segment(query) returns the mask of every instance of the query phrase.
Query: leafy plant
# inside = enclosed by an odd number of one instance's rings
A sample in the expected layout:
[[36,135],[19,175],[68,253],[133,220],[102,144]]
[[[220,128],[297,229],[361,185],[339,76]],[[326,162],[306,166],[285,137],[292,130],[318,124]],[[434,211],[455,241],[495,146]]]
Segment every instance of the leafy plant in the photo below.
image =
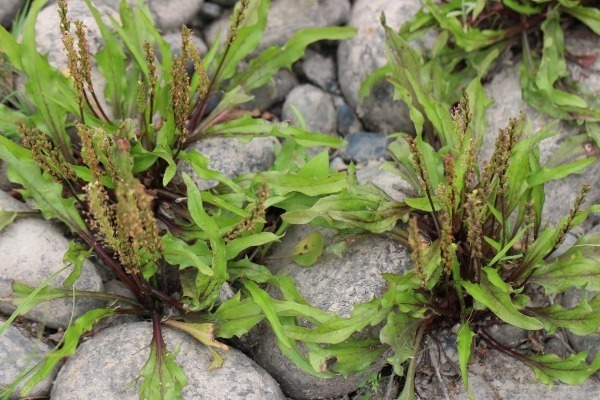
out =
[[[69,68],[58,72],[35,48],[35,20],[45,1],[34,1],[22,25],[22,43],[0,28],[0,46],[11,66],[26,78],[25,92],[32,109],[0,108],[4,136],[0,136],[0,158],[9,165],[9,179],[22,187],[19,194],[46,218],[61,220],[78,238],[64,258],[74,269],[64,285],[70,286],[79,277],[85,259],[92,254],[129,288],[136,301],[107,293],[96,293],[53,288],[45,284],[35,289],[15,282],[11,301],[18,307],[5,326],[43,301],[70,296],[124,301],[126,306],[112,306],[89,311],[72,322],[58,346],[20,380],[30,377],[20,395],[25,395],[64,358],[73,354],[81,337],[100,320],[115,314],[132,313],[152,321],[151,356],[141,371],[140,398],[176,399],[186,384],[185,374],[162,339],[163,324],[185,331],[212,348],[224,350],[228,347],[216,340],[242,336],[264,318],[271,324],[282,349],[302,370],[322,377],[364,370],[384,350],[371,339],[351,339],[352,334],[373,322],[369,305],[347,320],[311,307],[301,298],[289,277],[275,277],[259,263],[263,248],[278,240],[288,225],[277,225],[278,210],[304,209],[315,204],[323,196],[341,192],[346,186],[346,173],[331,173],[326,151],[307,161],[305,146],[339,146],[344,142],[328,135],[306,132],[296,127],[253,118],[239,107],[253,97],[247,93],[264,84],[281,68],[288,68],[303,55],[305,47],[319,40],[340,40],[354,35],[354,30],[345,26],[299,30],[285,46],[269,48],[250,60],[247,69],[238,73],[237,64],[255,51],[266,23],[269,0],[243,0],[234,8],[229,35],[222,48],[216,43],[202,59],[190,38],[191,31],[183,26],[181,56],[174,56],[152,23],[148,9],[140,2],[132,9],[122,0],[119,21],[111,17],[108,25],[90,2],[86,1],[103,36],[104,46],[93,58],[89,52],[83,23],[69,20],[66,0],[58,0],[60,27]],[[219,136],[251,137],[274,136],[284,141],[272,170],[231,179],[208,168],[205,156],[188,147],[192,142]],[[187,174],[177,175],[177,163],[187,161],[201,178],[218,180],[218,187],[202,192]],[[92,78],[93,64],[107,82],[103,93],[98,92]],[[284,300],[273,299],[260,285],[266,283],[279,288]],[[223,285],[234,287],[235,295],[229,299],[218,299]],[[298,326],[296,316],[312,323],[315,331]],[[326,361],[335,356],[338,361],[333,371],[327,370]],[[304,342],[309,350],[307,357],[298,350],[298,341]],[[16,215],[4,213],[3,226],[11,222]],[[195,67],[191,78],[185,68],[189,60]],[[8,398],[17,381],[1,393]],[[217,366],[221,357],[214,351]]]
[[[466,390],[469,394],[467,366],[477,340],[530,366],[540,381],[549,384],[560,381],[570,384],[579,384],[600,369],[600,356],[588,364],[585,360],[587,352],[572,355],[564,360],[550,354],[542,356],[519,352],[498,342],[486,329],[490,320],[510,324],[525,330],[553,332],[563,328],[579,335],[595,334],[600,328],[600,297],[590,294],[600,288],[600,265],[597,251],[598,235],[582,236],[575,245],[559,256],[553,256],[564,240],[567,232],[584,221],[590,213],[600,211],[599,204],[583,209],[589,186],[583,187],[570,212],[555,226],[543,225],[544,183],[578,172],[596,161],[594,156],[550,167],[541,165],[538,143],[555,134],[552,124],[537,132],[531,132],[525,116],[513,119],[499,132],[491,160],[481,167],[478,157],[480,142],[485,130],[484,114],[489,102],[482,88],[477,66],[467,67],[471,77],[461,95],[456,82],[448,82],[448,69],[434,60],[426,61],[397,33],[387,26],[382,18],[386,34],[389,65],[388,81],[395,87],[397,97],[407,103],[416,132],[416,137],[401,134],[389,147],[393,158],[384,168],[399,175],[413,186],[414,194],[400,203],[384,200],[385,196],[373,189],[371,197],[352,197],[352,191],[369,189],[351,184],[346,193],[321,198],[312,208],[287,212],[282,218],[289,223],[308,223],[341,229],[360,229],[395,237],[411,249],[414,268],[402,275],[384,274],[389,288],[379,302],[387,321],[380,334],[381,342],[390,346],[395,354],[387,360],[394,366],[395,373],[407,379],[400,399],[414,399],[414,377],[422,340],[427,333],[446,327],[457,327],[458,358]],[[572,287],[577,287],[587,293],[576,307],[568,309],[552,302],[552,297]],[[405,226],[385,225],[384,209],[403,210]],[[340,218],[341,212],[354,209],[354,218]],[[363,207],[368,198],[372,205]]]

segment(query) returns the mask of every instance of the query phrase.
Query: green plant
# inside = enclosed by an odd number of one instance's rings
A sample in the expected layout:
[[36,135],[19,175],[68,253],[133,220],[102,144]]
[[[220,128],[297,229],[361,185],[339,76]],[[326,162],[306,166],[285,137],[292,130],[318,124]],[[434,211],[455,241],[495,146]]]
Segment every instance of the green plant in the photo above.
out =
[[[579,335],[589,335],[600,330],[600,297],[589,293],[600,289],[600,269],[597,234],[581,237],[576,244],[558,257],[553,257],[569,230],[583,222],[590,213],[600,211],[599,204],[583,210],[588,186],[583,187],[570,212],[555,226],[545,226],[542,221],[545,183],[578,172],[596,161],[595,157],[582,157],[573,162],[549,167],[540,164],[539,142],[555,134],[552,124],[533,134],[524,116],[514,119],[499,133],[491,160],[481,169],[478,157],[480,142],[485,130],[485,110],[489,104],[482,87],[477,68],[470,68],[472,79],[462,92],[447,82],[447,70],[435,60],[425,61],[402,37],[387,26],[383,17],[390,67],[388,78],[398,97],[408,104],[417,137],[402,134],[389,146],[394,160],[383,167],[401,176],[413,186],[414,194],[401,203],[385,202],[364,208],[365,196],[354,197],[351,192],[368,189],[351,184],[346,193],[322,198],[309,209],[288,212],[281,217],[289,223],[308,223],[341,229],[361,229],[395,237],[412,249],[413,269],[401,275],[385,274],[389,287],[378,304],[387,322],[380,334],[381,342],[390,346],[395,353],[389,360],[397,374],[407,379],[400,399],[414,399],[414,380],[417,360],[423,338],[428,333],[444,327],[458,327],[457,349],[465,389],[469,392],[467,367],[476,338],[490,347],[509,355],[531,367],[540,381],[550,385],[557,381],[578,385],[600,369],[600,356],[587,364],[585,351],[562,359],[553,354],[538,355],[518,352],[501,344],[487,332],[488,320],[501,321],[529,331],[565,329]],[[583,289],[586,294],[576,307],[568,309],[552,302],[552,297],[572,287]],[[372,212],[385,208],[403,210],[405,226],[383,225],[385,213]],[[356,210],[354,219],[340,218],[340,210]],[[531,302],[535,287],[543,287],[543,295]],[[373,200],[384,198],[373,190]]]
[[[304,371],[323,377],[365,370],[385,349],[373,339],[351,339],[352,334],[370,323],[359,314],[347,320],[311,307],[301,298],[289,277],[275,277],[258,261],[270,243],[278,240],[288,225],[276,223],[279,211],[311,207],[320,197],[344,190],[347,174],[331,172],[326,151],[308,161],[305,146],[341,146],[341,140],[288,125],[253,118],[238,107],[252,98],[248,93],[266,83],[281,68],[290,68],[309,44],[322,39],[341,40],[354,34],[353,28],[318,28],[299,31],[285,46],[268,48],[251,60],[244,72],[237,72],[238,63],[255,51],[265,26],[269,0],[241,0],[231,18],[231,29],[222,49],[216,43],[202,59],[190,40],[191,31],[183,26],[181,57],[172,57],[170,49],[153,25],[147,8],[140,2],[132,9],[123,1],[120,7],[120,20],[105,24],[97,10],[87,1],[104,40],[104,47],[93,58],[88,51],[84,24],[69,19],[66,0],[58,3],[61,31],[69,67],[60,72],[35,50],[35,20],[45,1],[34,2],[23,23],[21,45],[7,31],[0,29],[1,49],[13,68],[26,76],[26,97],[35,106],[29,109],[0,108],[0,121],[6,121],[0,141],[0,158],[9,165],[9,179],[22,187],[18,193],[46,218],[61,220],[77,237],[64,259],[73,269],[64,285],[69,286],[79,277],[85,258],[93,256],[115,274],[135,296],[135,301],[107,293],[94,293],[52,288],[45,283],[35,289],[15,282],[11,300],[18,308],[3,327],[41,302],[63,297],[90,298],[124,302],[124,306],[109,306],[88,312],[74,320],[55,349],[19,380],[29,379],[20,395],[26,395],[63,358],[74,353],[82,335],[90,331],[99,320],[115,314],[133,313],[153,322],[150,358],[141,372],[140,398],[177,399],[186,383],[185,373],[165,346],[161,329],[163,324],[185,331],[212,348],[227,349],[215,339],[243,335],[264,318],[271,324],[283,351]],[[256,137],[271,135],[283,140],[272,170],[232,179],[208,168],[206,158],[188,147],[193,142],[214,136]],[[201,192],[186,173],[177,180],[177,162],[187,161],[201,178],[218,180],[219,187]],[[107,84],[102,94],[96,91],[91,72],[94,61]],[[232,299],[218,302],[219,289],[229,283],[236,291]],[[260,285],[266,283],[279,288],[284,300],[273,299]],[[312,323],[314,330],[298,326],[296,316]],[[3,227],[21,214],[4,213]],[[184,67],[191,59],[195,71],[190,79]],[[299,340],[310,350],[307,357],[298,350]],[[327,359],[337,357],[335,368],[328,370]],[[1,392],[8,398],[18,381]],[[178,284],[170,287],[168,276],[178,277]],[[221,357],[214,351],[217,366]],[[154,55],[159,48],[161,61]]]

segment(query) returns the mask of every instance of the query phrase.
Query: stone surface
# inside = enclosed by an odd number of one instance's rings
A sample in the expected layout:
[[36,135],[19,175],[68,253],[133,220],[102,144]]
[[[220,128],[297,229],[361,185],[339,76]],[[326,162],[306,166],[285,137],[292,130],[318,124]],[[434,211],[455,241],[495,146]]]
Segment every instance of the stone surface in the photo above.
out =
[[[150,353],[149,345],[152,335],[152,325],[146,322],[140,322],[117,326],[103,331],[81,345],[76,354],[68,360],[56,379],[52,392],[52,400],[71,400],[138,399],[137,388],[142,381],[135,382],[142,367],[147,360]],[[164,339],[168,349],[172,351],[177,345],[180,349],[175,359],[182,367],[186,375],[187,383],[183,390],[182,397],[187,400],[213,399],[280,400],[285,399],[276,382],[270,376],[251,360],[237,350],[231,348],[227,351],[218,350],[224,360],[222,367],[209,371],[212,355],[207,347],[185,333],[163,326]]]
[[[273,0],[268,15],[267,24],[257,50],[259,51],[272,46],[285,44],[299,29],[338,25],[342,25],[347,22],[350,9],[350,0],[296,0],[292,1],[286,0]],[[211,24],[205,31],[206,38],[208,43],[213,43],[219,31],[221,40],[225,40],[229,27],[229,18],[232,12],[228,12]]]
[[[12,292],[11,286],[13,281],[19,281],[31,286],[36,287],[53,274],[64,267],[62,259],[69,246],[69,241],[65,238],[57,227],[48,221],[37,218],[23,218],[15,221],[0,231],[0,297],[10,296]],[[76,318],[85,312],[101,304],[93,300],[76,300],[73,307],[73,301],[69,299],[60,299],[43,303],[27,313],[26,317],[53,328],[66,328],[69,324],[71,317]],[[92,262],[86,260],[79,278],[74,285],[77,290],[99,291],[103,289],[102,281]],[[23,211],[28,209],[24,204],[19,202],[4,192],[0,192],[0,208],[6,210]],[[51,286],[60,287],[71,271],[68,267],[50,281]],[[7,313],[12,313],[16,307],[5,301],[0,301],[0,311]]]
[[415,197],[416,195],[411,185],[399,176],[391,172],[380,169],[380,163],[374,162],[376,163],[369,163],[362,168],[358,169],[356,174],[358,182],[361,184],[365,184],[370,183],[382,190],[394,200],[401,202],[408,197]]
[[247,103],[242,104],[243,108],[250,110],[258,108],[258,109],[263,111],[268,109],[272,106],[285,100],[286,97],[289,93],[298,83],[298,82],[294,74],[285,69],[280,69],[266,84],[251,91],[250,94],[254,96],[254,99]]
[[[600,347],[600,333],[596,333],[585,336],[580,336],[568,331],[567,335],[569,342],[575,351],[579,352],[587,350],[589,351],[587,359],[589,363],[594,359]],[[581,301],[584,295],[584,291],[576,288],[572,288],[565,292],[563,296],[562,305],[567,308],[572,308],[577,306]],[[597,292],[588,292],[588,301],[594,296],[600,294]]]
[[337,129],[338,133],[342,136],[352,133],[362,131],[363,129],[362,125],[351,107],[345,103],[338,105],[336,111],[336,115]]
[[157,27],[162,30],[179,29],[182,24],[188,24],[196,15],[201,10],[204,0],[173,0],[169,1],[157,0],[145,0],[144,2],[148,7],[153,15]]
[[347,146],[341,149],[339,153],[344,159],[356,162],[364,162],[372,160],[382,160],[388,156],[387,146],[389,142],[389,139],[387,135],[383,133],[367,132],[355,132],[345,136],[345,140],[348,142]]
[[0,25],[6,28],[11,27],[13,20],[25,2],[24,0],[3,0],[0,6]]
[[[385,284],[381,274],[385,272],[400,273],[408,268],[411,262],[407,251],[397,242],[382,237],[368,236],[350,240],[340,259],[330,254],[324,254],[320,260],[309,268],[300,267],[289,259],[273,259],[266,265],[275,273],[284,273],[292,277],[296,283],[299,292],[308,303],[322,310],[335,313],[345,318],[351,314],[354,304],[366,302],[383,294]],[[286,394],[296,399],[322,399],[345,395],[357,389],[364,377],[352,375],[345,379],[339,376],[328,379],[316,378],[301,371],[281,353],[276,344],[276,339],[269,328],[261,326],[255,334],[260,340],[255,351],[256,361],[278,380]],[[288,230],[282,242],[273,246],[271,254],[275,257],[292,253],[297,243],[313,230],[308,226],[295,226]],[[334,232],[330,230],[321,230],[325,237],[325,249],[340,238],[334,238]],[[373,367],[375,371],[382,367],[385,362],[383,361]]]
[[[4,388],[10,384],[22,373],[33,367],[46,354],[51,350],[50,346],[45,344],[36,338],[30,337],[14,326],[9,326],[6,331],[0,335],[0,388]],[[46,397],[50,392],[54,378],[57,372],[57,368],[45,379],[36,386],[32,391],[27,394],[28,398]],[[26,381],[18,385],[10,398],[17,398]],[[0,328],[7,321],[0,317]]]
[[358,93],[360,87],[365,78],[376,69],[386,64],[387,60],[384,52],[385,44],[384,31],[380,21],[381,12],[385,12],[387,23],[392,28],[398,28],[413,15],[418,11],[421,5],[418,0],[399,1],[395,2],[386,0],[357,0],[353,5],[350,19],[348,24],[357,28],[357,33],[354,38],[340,42],[338,49],[338,77],[341,90],[349,105],[354,108],[367,129],[389,133],[400,131],[410,132],[414,130],[406,105],[399,101],[392,101],[393,90],[392,86],[386,82],[381,82],[374,87],[370,95],[361,102]]
[[[208,168],[222,173],[231,178],[236,177],[245,173],[264,171],[268,169],[274,162],[274,149],[277,139],[270,137],[253,138],[250,142],[246,143],[234,138],[211,138],[193,143],[187,150],[193,149],[209,158]],[[219,183],[215,180],[205,180],[200,178],[195,172],[190,165],[183,161],[178,164],[178,171],[188,173],[197,184],[201,190],[205,190],[214,187]]]
[[293,107],[301,114],[306,124],[306,130],[309,132],[317,132],[331,134],[336,134],[336,114],[335,109],[331,95],[319,88],[309,84],[305,84],[296,87],[289,93],[283,105],[282,114],[282,119],[289,121],[294,125],[298,125],[298,120],[294,112]]
[[[583,88],[588,90],[593,93],[600,92],[600,58],[600,54],[598,51],[600,44],[600,37],[582,24],[578,24],[575,28],[569,31],[565,35],[565,49],[572,57],[567,62],[567,67],[571,73],[571,77],[575,80],[581,83]],[[580,57],[584,57],[585,62],[591,60],[591,58],[596,57],[591,64],[584,66],[575,62],[573,59]]]
[[309,49],[305,53],[302,64],[302,72],[307,79],[312,83],[322,89],[329,92],[333,92],[337,91],[336,69],[335,62],[332,57],[328,57]]
[[[488,108],[486,116],[488,127],[487,132],[483,139],[481,154],[481,160],[488,160],[493,152],[498,130],[507,126],[509,118],[518,117],[522,110],[531,122],[533,134],[554,120],[552,118],[538,112],[524,103],[519,83],[519,70],[515,68],[508,68],[501,71],[484,87],[488,96],[496,102]],[[587,198],[589,204],[597,203],[600,199],[600,162],[597,162],[578,175],[573,174],[561,180],[548,182],[545,186],[546,197],[543,214],[543,220],[553,225],[561,218],[568,214],[575,198],[579,193],[582,185],[587,182],[593,187]],[[555,126],[556,135],[546,139],[540,143],[540,159],[542,164],[546,163],[567,140],[576,135],[584,133],[584,127],[568,122],[560,122]],[[583,144],[592,148],[591,154],[598,151],[593,143],[588,141]]]

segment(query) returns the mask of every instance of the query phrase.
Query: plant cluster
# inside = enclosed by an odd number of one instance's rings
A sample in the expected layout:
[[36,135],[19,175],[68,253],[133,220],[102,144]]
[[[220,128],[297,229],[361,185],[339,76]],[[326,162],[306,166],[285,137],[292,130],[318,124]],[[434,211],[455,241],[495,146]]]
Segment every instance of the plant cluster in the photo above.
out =
[[[423,336],[442,327],[458,327],[457,343],[461,372],[468,392],[467,365],[477,339],[531,366],[542,382],[580,383],[600,368],[600,357],[586,364],[586,352],[561,359],[556,356],[520,353],[499,343],[486,331],[490,318],[532,331],[565,329],[582,336],[599,331],[600,297],[586,294],[580,304],[570,310],[552,302],[552,296],[575,286],[588,292],[600,290],[600,264],[597,253],[598,236],[584,236],[561,256],[554,256],[567,232],[600,207],[583,208],[588,187],[583,187],[571,211],[555,227],[543,226],[544,183],[581,171],[596,160],[589,156],[551,167],[540,165],[538,142],[555,134],[551,125],[533,134],[524,116],[512,120],[499,134],[491,160],[480,167],[479,146],[486,129],[484,114],[490,103],[480,83],[505,43],[479,28],[494,7],[512,10],[523,3],[476,1],[473,9],[458,1],[438,6],[426,1],[430,13],[421,13],[398,34],[385,25],[389,64],[364,83],[363,93],[384,74],[408,107],[417,135],[402,135],[389,147],[394,161],[383,166],[413,185],[414,195],[398,203],[372,185],[358,185],[352,164],[347,172],[330,171],[327,151],[308,159],[305,146],[341,146],[341,140],[253,117],[241,108],[252,90],[264,84],[281,68],[289,68],[317,39],[341,40],[354,34],[351,28],[323,28],[300,30],[285,46],[269,48],[250,60],[246,69],[238,72],[238,64],[254,52],[265,26],[269,1],[243,0],[235,7],[228,38],[201,57],[190,40],[191,31],[183,27],[181,56],[174,56],[154,26],[143,3],[131,9],[123,0],[119,20],[107,25],[87,0],[106,44],[94,57],[88,52],[83,24],[69,20],[66,0],[58,0],[61,28],[69,69],[57,71],[35,49],[35,20],[45,1],[34,2],[22,25],[22,44],[0,28],[0,47],[12,66],[26,77],[25,91],[32,108],[0,107],[0,158],[9,165],[9,179],[22,187],[18,193],[46,218],[61,220],[77,237],[64,258],[73,270],[64,285],[74,284],[86,258],[92,256],[114,273],[134,294],[135,300],[110,294],[14,284],[11,300],[18,307],[5,326],[43,301],[76,295],[113,301],[108,307],[92,310],[74,320],[55,349],[30,371],[22,395],[47,376],[61,359],[74,353],[81,337],[101,319],[120,313],[133,313],[153,322],[150,358],[141,371],[140,398],[176,399],[186,384],[185,374],[162,339],[162,325],[183,330],[211,348],[217,367],[226,344],[216,340],[242,336],[263,319],[271,326],[281,350],[303,371],[319,377],[364,372],[388,351],[395,373],[406,377],[401,399],[414,399],[414,376]],[[411,249],[414,267],[402,275],[386,274],[387,289],[381,297],[355,306],[352,315],[346,319],[314,308],[301,297],[289,276],[275,276],[259,262],[292,223],[336,228],[342,238],[367,232],[395,238]],[[269,171],[230,178],[208,168],[206,157],[189,147],[192,142],[218,136],[249,138],[269,135],[282,139],[274,165]],[[456,37],[449,47],[450,35],[442,33],[431,58],[425,59],[407,44],[406,35],[432,26],[435,20]],[[545,34],[556,34],[559,12],[578,16],[579,1],[554,3],[532,2],[529,9],[543,12]],[[292,257],[301,266],[311,266],[324,250],[322,236],[315,232],[299,243]],[[214,189],[200,190],[189,175],[176,172],[179,162],[188,162],[199,177],[220,182]],[[91,78],[94,62],[107,83],[103,94],[97,92]],[[219,299],[219,290],[226,284],[235,289],[233,298]],[[381,325],[379,338],[354,334]],[[4,214],[0,226],[10,223],[18,213]],[[274,299],[263,285],[275,287],[282,296]],[[532,302],[535,288],[543,290],[542,301]],[[185,70],[189,61],[195,66],[191,78]],[[17,383],[1,392],[7,398]]]

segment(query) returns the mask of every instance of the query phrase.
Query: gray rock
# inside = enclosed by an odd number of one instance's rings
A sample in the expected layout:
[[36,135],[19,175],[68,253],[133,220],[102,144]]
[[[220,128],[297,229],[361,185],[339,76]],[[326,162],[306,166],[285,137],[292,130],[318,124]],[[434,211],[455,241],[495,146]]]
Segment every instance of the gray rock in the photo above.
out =
[[[64,266],[62,259],[69,246],[69,242],[62,234],[59,229],[48,221],[35,218],[23,218],[15,221],[0,231],[0,298],[10,296],[12,292],[11,286],[14,281],[22,282],[30,286],[36,287]],[[75,301],[74,306],[72,299],[59,299],[41,304],[26,314],[27,318],[37,321],[50,327],[66,329],[72,317],[76,318],[82,314],[100,305],[97,301],[83,299]],[[77,290],[99,291],[103,289],[102,281],[93,263],[89,261],[85,261],[81,274],[74,286]],[[22,211],[29,209],[23,204],[19,202],[4,192],[0,192],[0,208],[7,210]],[[67,269],[58,274],[50,281],[50,285],[57,287],[63,287],[62,283],[71,271]],[[0,301],[0,311],[11,314],[16,308],[7,301]]]
[[[172,32],[166,33],[162,35],[163,39],[168,42],[171,48],[171,52],[176,55],[181,55],[181,31]],[[204,42],[198,35],[192,34],[191,38],[194,44],[199,51],[202,56],[207,52],[207,46]]]
[[309,84],[305,84],[296,87],[289,93],[283,105],[282,114],[282,118],[291,122],[292,124],[297,125],[298,121],[292,107],[295,107],[302,116],[306,124],[306,130],[310,132],[317,132],[335,135],[336,131],[336,116],[335,109],[331,95],[315,86]]
[[336,113],[337,129],[339,135],[343,136],[347,135],[351,133],[362,131],[363,127],[360,121],[357,117],[352,108],[344,103],[337,107]]
[[339,153],[344,159],[350,160],[356,162],[364,162],[372,160],[382,160],[388,156],[387,146],[389,143],[389,139],[387,135],[383,133],[367,132],[355,132],[345,136],[345,140],[348,142],[347,146],[341,149]]
[[579,24],[573,29],[569,31],[565,34],[565,50],[575,58],[579,56],[588,57],[596,57],[592,64],[584,66],[578,64],[571,59],[567,61],[567,66],[573,79],[581,84],[583,88],[593,93],[591,94],[600,92],[600,58],[597,50],[600,45],[600,37],[593,32],[583,24]]
[[[180,29],[182,24],[189,24],[203,7],[204,0],[174,0],[166,2],[161,0],[145,0],[144,2],[148,7],[153,15],[156,26],[162,30]],[[130,0],[130,4],[136,2]],[[119,3],[113,3],[117,5]]]
[[[149,344],[152,336],[152,325],[144,322],[121,325],[105,330],[80,346],[75,356],[71,357],[60,371],[52,390],[52,400],[104,399],[138,399],[137,388],[142,381],[136,382],[140,371],[150,354]],[[212,355],[207,347],[185,333],[163,326],[165,343],[170,351],[179,345],[179,351],[175,359],[182,367],[188,381],[182,392],[182,397],[187,400],[214,399],[283,400],[284,397],[275,381],[264,371],[252,361],[240,352],[231,348],[227,351],[218,350],[224,360],[222,367],[209,371]]]
[[221,6],[215,3],[208,2],[204,2],[202,6],[200,13],[201,16],[208,19],[216,19],[220,17],[223,11]]
[[25,0],[3,0],[0,9],[0,23],[3,27],[8,28],[13,24],[13,20],[23,5]]
[[14,184],[9,180],[7,175],[8,169],[8,164],[6,163],[2,160],[0,160],[0,190],[3,191],[7,192],[18,187],[18,185]]
[[[322,310],[335,313],[343,317],[349,317],[355,304],[369,301],[383,293],[385,284],[381,274],[386,272],[400,273],[410,267],[411,262],[407,251],[397,242],[382,237],[366,236],[348,244],[340,259],[330,254],[324,254],[320,260],[309,268],[300,267],[289,259],[274,258],[266,265],[276,273],[283,273],[292,277],[296,283],[299,293],[312,305]],[[347,379],[337,376],[329,379],[317,378],[302,372],[288,359],[281,352],[277,346],[275,337],[269,328],[261,326],[255,334],[260,338],[255,353],[256,361],[274,376],[280,383],[284,392],[289,396],[298,399],[321,399],[345,395],[357,389],[364,377],[351,374]],[[272,246],[273,258],[292,253],[297,243],[313,230],[308,226],[295,226],[288,230],[282,242]],[[335,232],[330,230],[321,230],[325,237],[325,249],[339,239],[334,237]],[[372,372],[379,370],[385,363],[383,358],[380,363],[373,366]]]
[[248,110],[258,109],[263,111],[268,109],[275,104],[284,101],[286,97],[290,92],[298,83],[298,82],[294,74],[285,69],[281,69],[266,84],[251,91],[250,94],[254,96],[254,99],[249,102],[242,105],[242,107]]
[[[587,350],[589,351],[587,359],[589,363],[594,359],[600,347],[600,333],[596,333],[585,336],[579,336],[567,330],[567,335],[569,342],[575,351],[579,352]],[[562,305],[567,308],[572,308],[577,306],[581,301],[584,294],[583,290],[575,288],[571,288],[565,292],[563,296]],[[596,292],[588,292],[588,301],[596,295],[600,295]]]
[[357,0],[352,8],[349,24],[357,28],[357,34],[354,38],[340,42],[338,50],[338,77],[341,90],[348,103],[354,108],[367,129],[389,133],[400,131],[414,131],[413,125],[408,114],[408,108],[403,102],[392,100],[393,90],[392,86],[386,82],[380,82],[373,89],[371,94],[360,102],[358,91],[365,78],[376,69],[386,64],[384,31],[380,21],[381,12],[385,12],[388,25],[394,28],[398,28],[421,8],[419,0],[399,1],[395,2],[386,0]]
[[[273,0],[268,14],[267,25],[258,47],[257,51],[276,45],[283,46],[299,29],[338,25],[342,25],[347,22],[350,9],[350,4],[348,0],[298,0],[294,1],[282,0]],[[211,24],[205,31],[207,43],[213,43],[219,31],[221,40],[225,40],[229,27],[230,11]]]
[[[483,353],[475,352],[473,362],[469,364],[469,386],[471,391],[476,399],[558,400],[571,399],[596,398],[600,397],[600,384],[593,378],[588,380],[580,386],[574,386],[558,383],[551,388],[537,381],[534,372],[526,365],[502,353],[489,349]],[[431,399],[437,399],[448,398],[452,400],[462,400],[467,398],[462,380],[457,369],[458,363],[457,355],[454,344],[457,337],[452,336],[445,339],[439,337],[434,343],[440,343],[429,348],[444,350],[440,352],[436,350],[436,362],[441,373],[445,388],[448,397],[444,397],[444,390],[435,374],[431,376],[417,375],[416,391],[422,398]],[[450,379],[453,375],[457,379]]]
[[211,2],[217,4],[221,6],[227,7],[231,7],[235,5],[236,4],[238,0],[208,0]]
[[[50,346],[46,345],[38,339],[26,335],[14,326],[10,326],[4,333],[0,334],[0,388],[4,388],[11,384],[22,373],[33,367],[38,362],[51,350]],[[41,382],[28,394],[28,398],[47,397],[50,392],[54,378],[58,370],[54,369],[52,373],[45,379]],[[17,396],[27,380],[16,386],[15,390],[10,398],[21,398]],[[0,318],[0,327],[7,321],[2,318]]]
[[[246,173],[264,171],[268,169],[274,162],[274,149],[277,139],[270,137],[258,137],[246,143],[234,138],[211,138],[193,143],[188,149],[193,149],[209,158],[208,167],[213,170],[222,173],[231,178],[233,178]],[[218,181],[201,179],[195,172],[190,165],[185,162],[180,162],[178,166],[179,171],[188,173],[202,191],[216,186]]]
[[[540,113],[530,107],[523,101],[519,81],[519,70],[507,68],[499,72],[485,87],[487,95],[494,100],[494,104],[488,108],[486,118],[488,126],[487,132],[484,137],[480,154],[482,162],[488,160],[492,155],[498,130],[507,126],[509,118],[518,117],[522,110],[529,119],[532,127],[532,134],[553,121],[551,117]],[[575,198],[579,194],[582,184],[587,183],[592,184],[592,189],[588,196],[588,204],[593,204],[600,201],[600,163],[597,162],[590,166],[581,174],[573,174],[561,180],[548,182],[545,186],[546,197],[543,214],[543,220],[553,225],[561,218],[568,214]],[[561,122],[555,128],[557,134],[540,142],[540,159],[542,164],[546,163],[557,150],[567,139],[584,132],[584,128],[573,123]],[[592,146],[591,142],[586,143]]]
[[304,59],[302,63],[302,72],[309,81],[327,92],[333,92],[337,91],[336,70],[335,62],[332,57],[326,57],[315,51],[307,50],[304,55]]

